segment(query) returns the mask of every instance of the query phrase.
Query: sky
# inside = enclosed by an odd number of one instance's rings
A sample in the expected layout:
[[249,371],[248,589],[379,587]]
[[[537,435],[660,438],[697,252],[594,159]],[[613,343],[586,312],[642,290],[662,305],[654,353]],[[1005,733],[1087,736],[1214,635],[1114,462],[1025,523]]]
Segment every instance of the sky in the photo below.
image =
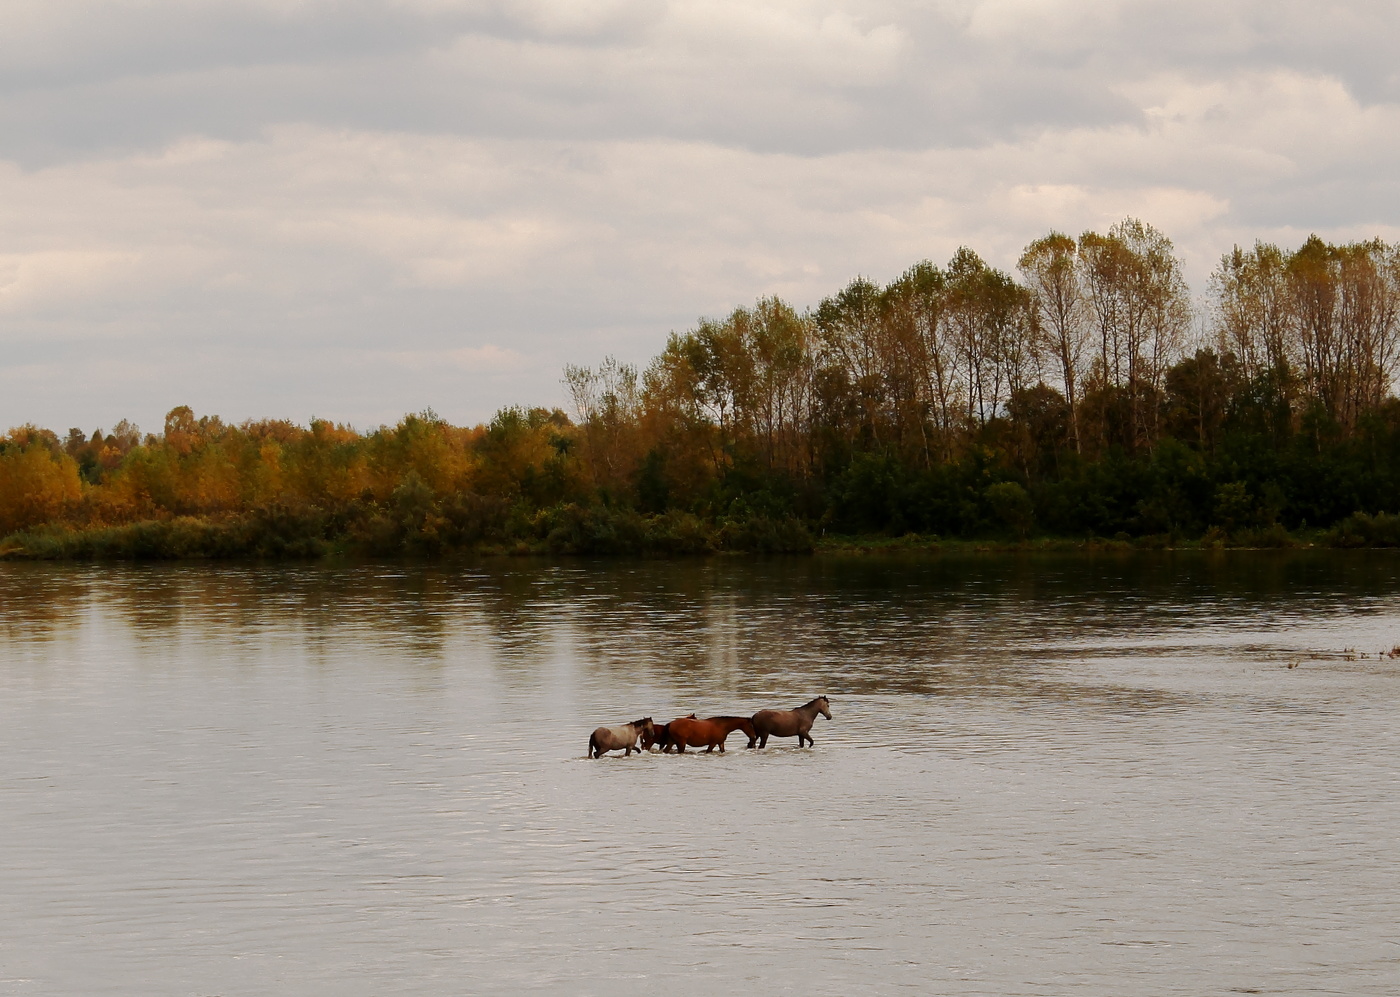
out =
[[366,429],[430,408],[457,425],[485,421],[503,405],[563,405],[562,365],[616,358],[644,365],[672,333],[770,294],[809,308],[859,275],[886,282],[920,259],[943,263],[963,244],[1010,270],[1026,243],[1050,231],[1102,230],[1127,215],[1144,219],[1171,236],[1198,293],[1223,252],[1262,239],[1293,247],[1313,231],[1331,240],[1400,239],[1400,7],[1396,2],[1021,0],[675,0],[4,0],[0,15],[0,426],[107,429],[124,417],[153,432],[176,404],[226,419],[320,417]]

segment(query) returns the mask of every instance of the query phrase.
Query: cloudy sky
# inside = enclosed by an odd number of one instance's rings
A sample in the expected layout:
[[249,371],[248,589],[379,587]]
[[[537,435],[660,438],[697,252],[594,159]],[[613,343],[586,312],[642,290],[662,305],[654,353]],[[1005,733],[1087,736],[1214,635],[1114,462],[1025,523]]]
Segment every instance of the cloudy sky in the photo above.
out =
[[91,431],[126,417],[153,431],[177,403],[230,419],[320,416],[368,428],[429,406],[456,423],[482,421],[503,404],[562,402],[560,366],[610,355],[645,362],[672,331],[771,293],[808,307],[859,273],[886,281],[920,258],[944,262],[961,243],[1010,268],[1025,243],[1053,228],[1076,233],[1138,215],[1173,237],[1198,290],[1223,250],[1261,238],[1295,244],[1313,230],[1329,238],[1400,237],[1400,4],[1389,2],[1022,0],[114,0],[4,0],[0,23],[0,429],[26,422]]

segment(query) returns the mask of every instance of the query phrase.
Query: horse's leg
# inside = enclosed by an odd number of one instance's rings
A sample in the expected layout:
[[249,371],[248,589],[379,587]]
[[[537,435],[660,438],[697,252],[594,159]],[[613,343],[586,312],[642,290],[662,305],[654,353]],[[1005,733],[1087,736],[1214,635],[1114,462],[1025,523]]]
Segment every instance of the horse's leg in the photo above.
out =
[[761,736],[761,740],[759,744],[760,749],[766,748],[767,741],[769,736],[767,732],[764,732]]

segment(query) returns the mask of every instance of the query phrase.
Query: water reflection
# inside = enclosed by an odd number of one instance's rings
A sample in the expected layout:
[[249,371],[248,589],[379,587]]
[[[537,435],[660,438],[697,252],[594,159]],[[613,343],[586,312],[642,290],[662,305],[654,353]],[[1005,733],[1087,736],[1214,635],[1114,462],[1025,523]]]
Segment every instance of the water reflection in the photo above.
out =
[[270,632],[295,632],[313,647],[348,637],[423,659],[440,658],[464,632],[487,638],[497,659],[519,663],[549,660],[565,633],[573,650],[603,672],[620,676],[645,671],[668,681],[717,682],[756,690],[781,689],[793,676],[818,676],[840,692],[945,695],[967,690],[1022,695],[1032,686],[1056,697],[1068,693],[1054,678],[1062,661],[1127,649],[1170,654],[1234,628],[1249,633],[1259,655],[1338,656],[1345,644],[1307,647],[1276,639],[1317,619],[1387,612],[1394,604],[1400,561],[1389,553],[1277,552],[1199,552],[975,557],[604,563],[511,561],[461,567],[387,565],[258,567],[6,565],[0,572],[0,634],[10,643],[54,638],[94,603],[115,616],[141,641],[160,641],[181,630],[216,631],[235,640]]
[[[1373,655],[1400,642],[1400,559],[1384,553],[1291,552],[598,563],[518,560],[467,565],[113,566],[0,565],[0,807],[0,993],[59,994],[530,992],[636,994],[683,986],[695,992],[783,988],[794,979],[808,992],[1021,993],[1392,992],[1400,958],[1393,938],[1400,874],[1390,858],[1397,818],[1398,662]],[[813,728],[817,748],[583,761],[587,733],[600,722],[797,706],[819,692],[831,695],[834,718]]]

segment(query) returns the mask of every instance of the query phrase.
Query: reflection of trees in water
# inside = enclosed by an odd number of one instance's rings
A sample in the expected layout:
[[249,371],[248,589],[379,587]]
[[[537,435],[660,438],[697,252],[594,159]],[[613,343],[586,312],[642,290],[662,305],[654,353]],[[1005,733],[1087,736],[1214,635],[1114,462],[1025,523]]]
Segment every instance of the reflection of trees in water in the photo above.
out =
[[[643,674],[671,685],[719,684],[732,689],[790,696],[814,692],[945,694],[971,693],[1094,701],[1106,709],[1137,711],[1187,705],[1177,697],[1154,691],[1060,682],[1056,676],[1066,659],[1131,638],[1160,642],[1162,635],[1234,618],[1251,627],[1271,615],[1345,612],[1362,596],[1392,596],[1400,587],[1400,558],[1377,551],[1356,558],[1330,551],[1257,552],[1252,551],[1046,555],[653,562],[593,565],[558,573],[544,596],[551,619],[568,619],[579,653],[594,668],[624,676]],[[514,606],[510,613],[532,617],[545,607]]]
[[52,640],[70,627],[91,597],[93,586],[93,572],[87,568],[70,566],[62,571],[53,571],[48,565],[13,563],[0,566],[0,639],[7,643],[25,640]]
[[[1331,615],[1391,604],[1400,588],[1400,553],[1305,551],[1274,552],[1107,552],[1102,554],[893,556],[645,561],[493,560],[464,566],[387,563],[258,566],[154,565],[93,566],[12,564],[0,566],[0,633],[7,641],[57,634],[95,600],[144,640],[160,640],[185,630],[254,641],[271,629],[297,634],[313,657],[354,642],[425,665],[444,662],[462,644],[484,651],[501,677],[529,679],[563,652],[590,675],[686,689],[709,686],[785,700],[815,693],[993,694],[1046,697],[1091,695],[1081,686],[1056,681],[1063,662],[1102,648],[1164,643],[1203,624],[1266,627],[1270,619]],[[1153,694],[1129,689],[1092,693],[1129,708],[1149,708]]]
[[139,565],[112,571],[105,579],[99,594],[100,600],[120,618],[139,640],[162,640],[178,629],[185,615],[201,605],[201,596],[214,583],[208,572],[193,568],[158,565]]
[[[417,566],[358,566],[337,569],[318,566],[244,566],[189,564],[165,564],[86,567],[47,565],[0,565],[0,592],[5,592],[5,626],[19,626],[26,615],[39,614],[66,621],[81,603],[96,602],[123,623],[139,640],[164,640],[181,631],[216,633],[235,641],[275,630],[296,632],[313,646],[349,638],[429,656],[440,650],[450,622],[443,610],[446,590],[437,574]],[[69,593],[66,604],[58,593]]]

